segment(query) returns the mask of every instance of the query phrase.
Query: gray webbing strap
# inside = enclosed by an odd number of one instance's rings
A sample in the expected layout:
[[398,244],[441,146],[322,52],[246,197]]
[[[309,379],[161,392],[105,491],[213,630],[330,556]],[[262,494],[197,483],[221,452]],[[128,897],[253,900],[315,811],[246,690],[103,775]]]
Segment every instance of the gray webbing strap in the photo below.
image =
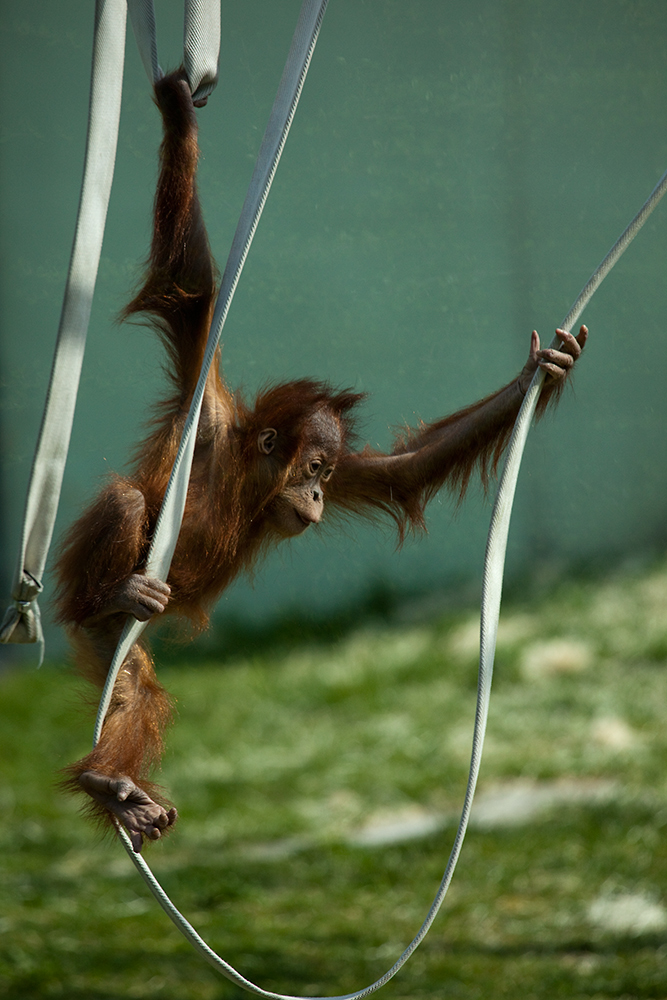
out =
[[[481,763],[489,706],[503,582],[506,549],[513,503],[524,447],[545,377],[544,371],[538,367],[527,392],[513,429],[492,515],[486,549],[481,601],[480,650],[477,701],[468,784],[461,817],[448,867],[452,873],[462,846],[469,819]],[[592,275],[562,323],[561,328],[569,331],[576,324],[584,309],[603,280],[627,248],[667,190],[667,173],[665,173],[643,206]],[[549,346],[558,347],[561,339],[556,335]]]
[[146,72],[151,84],[155,84],[164,74],[159,64],[157,44],[155,10],[153,0],[127,0],[128,9],[138,49]]
[[[538,367],[524,399],[510,441],[492,515],[486,549],[481,604],[479,686],[478,716],[476,720],[470,778],[472,791],[479,771],[493,670],[502,591],[506,549],[514,497],[524,448],[544,379],[544,371]],[[667,190],[667,175],[666,171],[640,210],[613,246],[586,284],[562,323],[561,328],[569,331],[577,322],[596,290],[630,244]],[[557,347],[561,341],[556,335],[549,346]]]
[[[0,625],[0,643],[40,643],[40,664],[43,657],[44,643],[37,597],[42,590],[42,579],[54,526],[65,467],[114,170],[122,90],[127,5],[141,56],[151,83],[163,76],[158,60],[153,0],[97,0],[96,6],[88,128],[83,181],[73,245],[50,381],[27,495],[20,552],[12,586],[12,601]],[[203,101],[215,87],[220,40],[219,0],[185,0],[184,61],[195,100]]]
[[[506,548],[513,502],[523,451],[545,376],[544,371],[538,367],[525,397],[511,437],[492,515],[486,550],[481,603],[480,646],[477,699],[468,782],[461,816],[454,843],[438,894],[432,906],[439,906],[453,874],[465,837],[480,769],[489,707],[502,589]],[[665,173],[648,199],[592,275],[562,323],[561,328],[570,331],[604,278],[616,263],[667,190],[667,173]],[[549,346],[558,347],[561,339],[556,335]]]
[[42,589],[42,579],[56,515],[69,442],[113,175],[120,112],[126,21],[126,0],[97,0],[96,6],[88,128],[83,180],[74,239],[46,403],[34,459],[26,503],[20,552],[12,586],[13,603],[7,610],[0,626],[0,641],[18,643],[39,642],[43,648],[43,637],[36,598]]
[[205,100],[217,84],[220,43],[220,0],[186,0],[184,32],[184,64],[194,103],[200,103]]
[[[183,62],[194,101],[199,104],[205,101],[217,84],[220,43],[220,0],[185,0],[184,19],[184,55]],[[127,0],[131,19],[137,43],[146,72],[153,85],[164,75],[158,60],[155,14],[153,0]]]

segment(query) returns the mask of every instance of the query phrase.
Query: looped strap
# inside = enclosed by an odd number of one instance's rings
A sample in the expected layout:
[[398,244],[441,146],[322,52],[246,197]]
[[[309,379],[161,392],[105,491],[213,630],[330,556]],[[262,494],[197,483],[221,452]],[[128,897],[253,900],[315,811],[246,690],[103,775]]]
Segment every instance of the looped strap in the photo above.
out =
[[[184,0],[184,42],[183,61],[194,104],[199,107],[205,105],[218,80],[218,64],[220,48],[220,0]],[[139,51],[149,79],[153,85],[164,76],[158,57],[156,20],[153,0],[128,0],[128,7]]]
[[0,642],[26,644],[39,643],[42,648],[39,661],[41,666],[43,655],[44,641],[39,607],[36,599],[43,589],[41,584],[29,575],[24,573],[22,581],[12,592],[12,604],[7,608],[0,627]]

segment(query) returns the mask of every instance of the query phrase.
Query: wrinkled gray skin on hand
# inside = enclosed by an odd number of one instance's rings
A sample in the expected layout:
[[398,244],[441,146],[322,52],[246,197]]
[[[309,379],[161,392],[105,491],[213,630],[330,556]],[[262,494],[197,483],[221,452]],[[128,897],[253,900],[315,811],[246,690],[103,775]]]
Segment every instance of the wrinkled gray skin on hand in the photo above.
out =
[[120,612],[132,615],[141,622],[147,621],[155,615],[163,613],[166,607],[172,590],[168,584],[157,578],[148,577],[139,573],[133,573],[125,580],[120,583],[116,588],[109,606],[105,610],[106,615]]
[[588,336],[588,329],[582,325],[576,337],[567,331],[559,328],[555,330],[561,342],[558,348],[550,348],[540,349],[540,338],[536,331],[532,331],[529,357],[519,377],[518,383],[521,391],[525,396],[534,374],[538,367],[544,370],[548,378],[558,381],[565,378],[581,354]]
[[127,776],[110,777],[91,770],[82,774],[79,779],[82,788],[95,800],[105,806],[127,830],[135,853],[141,853],[143,835],[150,840],[160,840],[163,831],[174,824],[177,818],[177,810],[173,807],[168,811],[154,801]]

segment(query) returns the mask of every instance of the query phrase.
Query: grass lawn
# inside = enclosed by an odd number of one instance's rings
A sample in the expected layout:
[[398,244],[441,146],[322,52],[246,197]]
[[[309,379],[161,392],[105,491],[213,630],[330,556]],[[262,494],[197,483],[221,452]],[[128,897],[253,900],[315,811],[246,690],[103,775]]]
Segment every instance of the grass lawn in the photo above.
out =
[[[159,671],[178,702],[162,776],[182,816],[172,837],[147,851],[150,862],[179,907],[216,951],[265,988],[299,995],[348,993],[369,984],[389,967],[422,923],[446,863],[466,780],[476,683],[476,615],[470,612],[417,623],[400,616],[380,626],[367,623],[334,640],[245,656],[226,663],[184,661]],[[547,597],[507,605],[503,614],[486,749],[476,812],[449,895],[426,941],[381,995],[388,998],[667,998],[667,565],[643,573],[562,585]],[[50,666],[1,674],[0,725],[0,993],[14,1000],[47,997],[81,1000],[160,997],[188,1000],[246,996],[210,968],[179,935],[147,892],[120,845],[98,837],[55,787],[57,770],[89,746],[93,722],[77,707],[79,683],[65,667]]]

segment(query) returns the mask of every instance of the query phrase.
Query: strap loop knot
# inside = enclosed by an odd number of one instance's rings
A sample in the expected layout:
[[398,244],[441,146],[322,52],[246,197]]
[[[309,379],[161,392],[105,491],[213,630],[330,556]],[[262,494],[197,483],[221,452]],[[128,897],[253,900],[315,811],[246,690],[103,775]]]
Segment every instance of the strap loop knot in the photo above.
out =
[[40,666],[43,659],[44,640],[40,612],[37,599],[43,588],[42,584],[24,572],[20,585],[12,592],[12,603],[7,609],[0,625],[0,642],[25,644],[38,643],[41,647],[39,662]]

